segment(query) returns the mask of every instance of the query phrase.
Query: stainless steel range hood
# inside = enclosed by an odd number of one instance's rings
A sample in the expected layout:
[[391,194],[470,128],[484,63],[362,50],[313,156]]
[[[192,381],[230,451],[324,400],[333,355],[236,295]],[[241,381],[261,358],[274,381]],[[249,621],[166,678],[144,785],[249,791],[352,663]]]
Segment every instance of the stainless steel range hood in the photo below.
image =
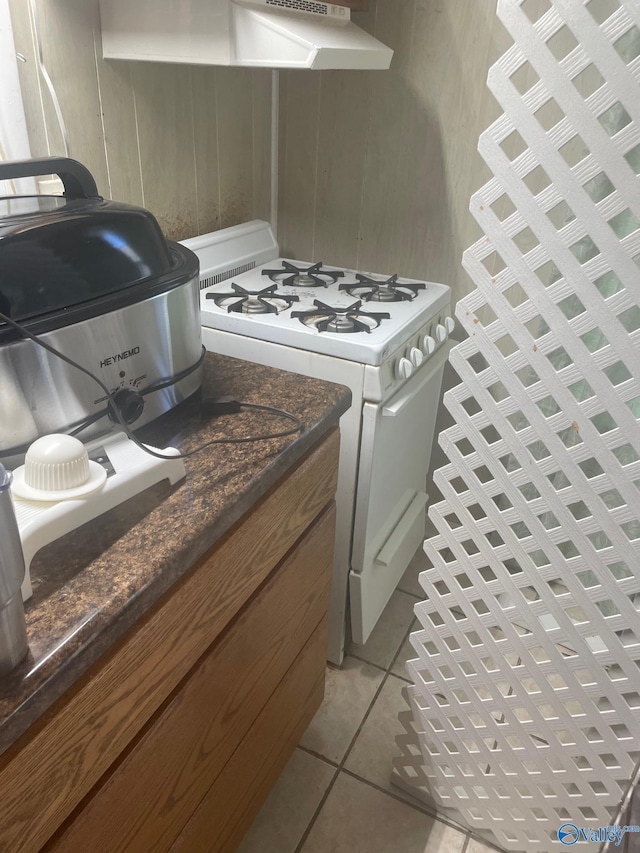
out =
[[309,0],[100,0],[103,52],[104,58],[250,67],[332,69],[387,69],[394,52],[352,22],[348,7]]

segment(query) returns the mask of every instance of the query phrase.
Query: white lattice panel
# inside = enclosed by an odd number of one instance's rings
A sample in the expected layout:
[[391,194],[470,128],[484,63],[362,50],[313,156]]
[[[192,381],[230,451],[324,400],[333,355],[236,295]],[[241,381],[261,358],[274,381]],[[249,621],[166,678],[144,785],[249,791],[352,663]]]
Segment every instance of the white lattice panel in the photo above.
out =
[[[444,396],[456,424],[439,438],[450,462],[435,475],[444,499],[429,511],[438,533],[424,544],[433,567],[420,576],[427,599],[415,608],[423,628],[411,636],[418,659],[409,663],[413,720],[403,719],[408,736],[398,739],[404,754],[395,764],[406,783],[413,778],[441,807],[453,809],[470,827],[510,850],[540,852],[561,848],[556,831],[564,821],[591,828],[611,824],[640,757],[640,198],[640,0],[498,0],[498,14],[515,43],[490,71],[488,84],[505,112],[480,138],[479,150],[495,176],[471,199],[471,210],[486,235],[465,253],[463,263],[478,288],[457,305],[456,315],[470,337],[450,354],[462,383]],[[409,746],[418,737],[422,754]]]

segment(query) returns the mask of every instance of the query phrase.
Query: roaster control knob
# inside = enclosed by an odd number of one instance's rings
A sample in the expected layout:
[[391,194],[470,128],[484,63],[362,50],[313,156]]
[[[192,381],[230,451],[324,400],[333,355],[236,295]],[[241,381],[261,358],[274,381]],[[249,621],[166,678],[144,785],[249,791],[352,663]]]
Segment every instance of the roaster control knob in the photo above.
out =
[[398,362],[396,368],[396,374],[398,379],[406,379],[410,377],[413,371],[413,366],[410,360],[405,357],[401,357]]
[[126,424],[130,424],[134,422],[141,416],[144,406],[144,398],[135,390],[128,388],[121,388],[113,394],[113,402],[109,408],[109,418],[116,423],[120,421],[114,410],[114,404]]
[[422,364],[424,357],[420,349],[414,346],[409,349],[408,353],[408,357],[414,367],[418,367]]
[[423,340],[423,347],[424,351],[427,356],[432,355],[436,348],[436,343],[434,338],[430,335],[426,335]]
[[447,339],[448,335],[447,331],[444,325],[438,324],[435,329],[435,336],[438,343],[441,344]]
[[452,317],[447,315],[444,320],[445,329],[449,335],[454,331],[455,327],[455,322]]

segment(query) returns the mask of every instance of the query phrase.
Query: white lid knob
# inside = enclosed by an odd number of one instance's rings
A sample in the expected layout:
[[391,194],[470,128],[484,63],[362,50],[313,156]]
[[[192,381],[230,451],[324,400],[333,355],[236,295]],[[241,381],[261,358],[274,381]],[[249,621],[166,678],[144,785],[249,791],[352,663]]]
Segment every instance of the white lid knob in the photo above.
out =
[[14,497],[37,501],[54,502],[85,497],[103,486],[107,477],[106,471],[102,466],[88,458],[87,451],[82,442],[76,438],[65,434],[51,434],[38,439],[31,444],[25,456],[25,464],[14,471],[12,490]]
[[438,343],[443,343],[447,339],[448,335],[446,328],[441,324],[437,324],[435,331],[435,336]]
[[412,363],[415,367],[419,367],[422,363],[424,358],[423,354],[418,347],[411,347],[408,352],[408,357]]
[[396,368],[396,375],[398,379],[406,379],[410,377],[413,371],[413,366],[410,360],[405,357],[401,357],[398,362]]
[[454,331],[455,327],[455,322],[452,317],[447,315],[444,320],[445,328],[449,335]]
[[30,445],[25,458],[25,483],[32,488],[45,491],[58,491],[76,488],[86,483],[90,476],[88,455],[85,447],[79,439],[65,434],[52,434],[41,437]]

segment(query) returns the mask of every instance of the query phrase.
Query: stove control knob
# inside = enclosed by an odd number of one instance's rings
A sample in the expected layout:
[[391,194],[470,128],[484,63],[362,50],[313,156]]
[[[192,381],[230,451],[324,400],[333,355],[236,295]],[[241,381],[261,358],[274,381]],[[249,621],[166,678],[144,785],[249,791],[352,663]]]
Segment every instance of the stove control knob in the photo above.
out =
[[436,347],[436,343],[434,338],[430,335],[426,335],[423,339],[423,349],[426,355],[429,356],[435,351]]
[[417,347],[411,347],[407,354],[409,359],[415,368],[419,367],[423,363],[424,357],[422,351]]
[[448,333],[444,325],[438,324],[435,329],[435,333],[436,341],[440,344],[444,342],[448,338]]
[[410,360],[405,357],[401,357],[397,363],[396,368],[396,377],[402,380],[406,379],[410,377],[413,371],[413,366]]
[[444,320],[445,329],[449,335],[454,331],[455,327],[455,322],[452,317],[447,315]]

